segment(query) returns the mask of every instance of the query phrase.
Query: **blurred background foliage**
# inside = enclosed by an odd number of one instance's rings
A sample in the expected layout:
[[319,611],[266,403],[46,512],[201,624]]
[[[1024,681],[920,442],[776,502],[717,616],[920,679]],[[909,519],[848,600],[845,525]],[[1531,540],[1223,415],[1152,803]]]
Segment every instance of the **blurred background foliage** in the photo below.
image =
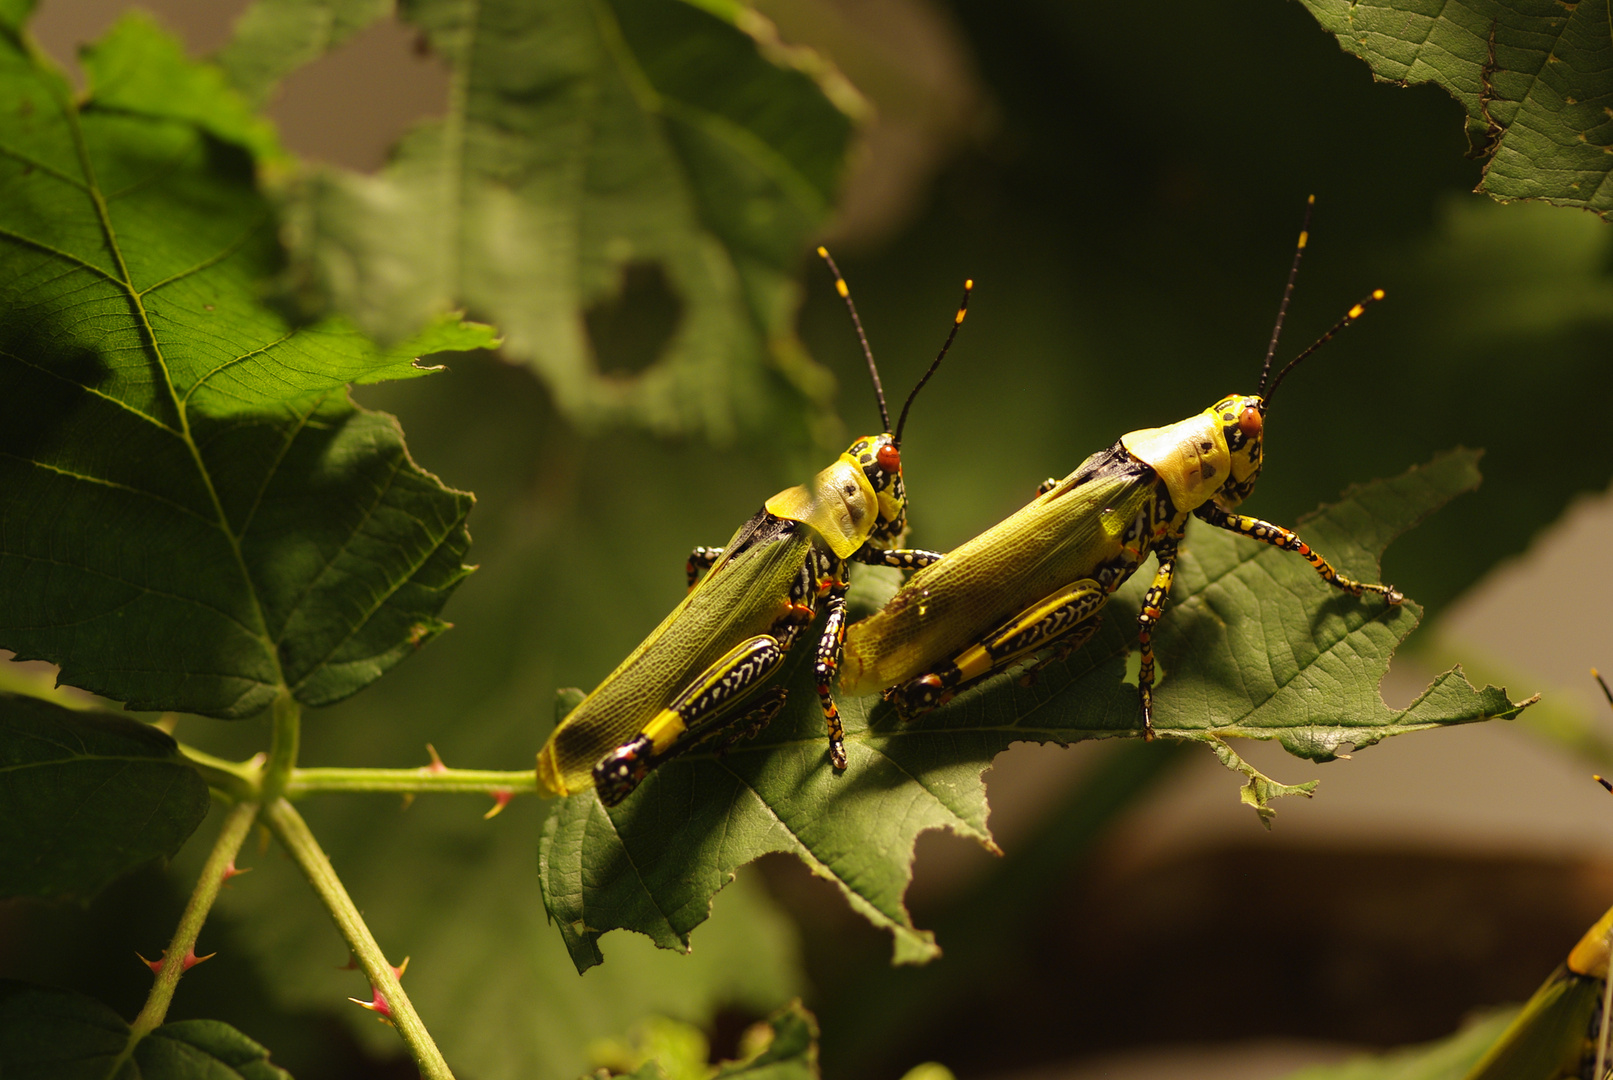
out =
[[[1295,2],[1074,4],[1043,0],[764,0],[783,40],[816,46],[872,103],[877,118],[856,149],[839,215],[825,233],[850,281],[890,388],[907,387],[938,347],[964,277],[977,281],[969,319],[951,359],[917,404],[903,450],[916,544],[945,548],[975,533],[1124,431],[1178,420],[1230,390],[1253,390],[1307,194],[1318,204],[1282,354],[1296,353],[1372,287],[1390,299],[1288,381],[1269,418],[1267,467],[1251,511],[1285,523],[1354,482],[1391,475],[1453,444],[1485,447],[1485,483],[1390,549],[1384,576],[1436,613],[1613,474],[1605,435],[1613,393],[1613,230],[1590,213],[1482,198],[1459,104],[1437,88],[1381,85]],[[1208,848],[1118,870],[1104,831],[1178,768],[1171,746],[1084,750],[1081,776],[1017,817],[1001,863],[928,878],[945,845],[921,843],[913,912],[947,953],[928,969],[890,971],[887,946],[796,865],[769,861],[722,896],[687,959],[614,935],[606,964],[578,980],[540,909],[534,855],[542,805],[520,800],[489,824],[467,799],[324,796],[305,810],[383,944],[411,955],[410,994],[463,1077],[566,1076],[587,1065],[587,1045],[654,1011],[707,1024],[721,1053],[740,1028],[800,992],[820,1014],[828,1075],[884,1078],[931,1057],[967,1076],[1003,1073],[1142,1044],[1290,1036],[1378,1046],[1441,1035],[1475,1004],[1525,997],[1608,900],[1613,872],[1595,861],[1458,850]],[[439,376],[359,391],[364,404],[398,413],[417,461],[476,497],[471,558],[482,565],[446,609],[457,628],[356,698],[307,717],[304,763],[416,766],[428,740],[455,767],[520,768],[548,733],[555,688],[596,683],[681,596],[687,549],[720,542],[768,496],[877,423],[853,336],[821,267],[802,246],[800,341],[838,379],[839,430],[761,414],[726,444],[570,426],[529,370],[483,356],[448,357]],[[391,1033],[342,998],[364,992],[334,933],[276,852],[228,890],[200,943],[221,956],[187,976],[170,1016],[213,1015],[264,1042],[298,1078],[411,1074]],[[363,170],[407,123],[444,107],[447,77],[406,28],[384,21],[290,80],[272,109],[292,149]],[[85,988],[131,1016],[147,984],[131,952],[161,948],[200,856],[195,842],[171,869],[130,878],[86,909],[0,908],[0,964],[5,974]],[[676,330],[680,304],[652,274],[583,315],[601,367],[639,371]],[[45,2],[37,33],[61,55],[121,5]],[[203,52],[221,45],[239,4],[153,4]],[[182,720],[178,737],[219,753],[265,745],[260,724]],[[1586,617],[1613,667],[1607,612]],[[1586,552],[1590,575],[1608,571],[1605,547]]]

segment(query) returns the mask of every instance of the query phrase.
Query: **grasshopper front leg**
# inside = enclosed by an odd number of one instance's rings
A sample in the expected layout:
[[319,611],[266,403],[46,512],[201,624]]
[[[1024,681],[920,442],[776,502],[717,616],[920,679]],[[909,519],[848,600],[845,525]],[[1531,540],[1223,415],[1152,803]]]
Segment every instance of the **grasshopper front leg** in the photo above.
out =
[[1153,581],[1145,594],[1138,618],[1138,642],[1140,654],[1138,685],[1144,728],[1143,735],[1146,741],[1154,738],[1151,720],[1152,712],[1152,691],[1156,667],[1152,644],[1152,632],[1162,618],[1178,555],[1182,534],[1180,530],[1161,540],[1156,546],[1157,569]]
[[725,548],[698,546],[693,549],[686,563],[686,572],[689,590],[693,590],[701,573],[710,569],[723,554]]
[[817,689],[828,735],[830,760],[834,769],[844,771],[848,765],[844,744],[844,730],[831,690],[840,662],[844,645],[847,585],[843,563],[831,584],[826,601],[827,617],[824,631],[819,641],[814,667]]
[[1321,577],[1331,585],[1355,596],[1370,592],[1382,595],[1388,604],[1397,605],[1403,602],[1405,596],[1398,590],[1388,585],[1360,582],[1337,573],[1328,561],[1287,528],[1252,517],[1230,513],[1208,502],[1194,511],[1195,515],[1210,524],[1300,555],[1305,558]]
[[899,569],[921,569],[928,566],[942,558],[942,553],[921,549],[880,549],[869,545],[865,545],[849,557],[854,560],[868,565],[889,567]]

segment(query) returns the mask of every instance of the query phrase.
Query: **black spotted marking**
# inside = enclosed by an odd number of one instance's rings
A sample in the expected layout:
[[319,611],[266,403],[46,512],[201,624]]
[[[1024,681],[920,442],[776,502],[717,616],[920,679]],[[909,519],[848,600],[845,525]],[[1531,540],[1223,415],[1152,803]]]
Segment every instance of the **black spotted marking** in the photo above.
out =
[[866,545],[851,556],[852,559],[865,564],[900,569],[921,569],[938,561],[943,557],[942,553],[920,549],[882,549]]
[[902,719],[907,720],[932,710],[948,701],[962,681],[962,672],[949,660],[938,665],[929,672],[887,692],[887,696],[894,702]]
[[843,652],[846,617],[846,592],[848,585],[843,575],[844,567],[842,563],[842,573],[837,576],[826,600],[827,617],[823,634],[819,640],[814,666],[816,685],[828,737],[831,765],[838,770],[844,770],[848,766],[844,745],[844,730],[832,693],[832,687]]
[[649,738],[641,734],[609,753],[592,769],[596,789],[603,804],[608,807],[616,806],[640,784],[652,765],[652,744]]
[[1155,680],[1156,666],[1152,646],[1152,631],[1162,618],[1174,572],[1182,534],[1180,530],[1161,540],[1156,548],[1157,566],[1155,577],[1146,593],[1138,619],[1138,640],[1140,659],[1138,682],[1140,707],[1143,715],[1144,739],[1153,738],[1152,719],[1152,688]]
[[1066,634],[1053,643],[1048,655],[1027,667],[1020,677],[1020,685],[1028,687],[1035,684],[1041,671],[1051,664],[1066,661],[1072,653],[1092,638],[1102,626],[1102,615],[1093,615],[1083,623],[1077,625]]
[[1055,641],[1089,619],[1096,610],[1102,606],[1108,595],[1104,593],[1088,592],[1050,611],[1034,624],[1011,633],[991,636],[981,643],[994,662],[994,667],[1009,658],[1032,649],[1038,649]]
[[723,554],[724,549],[720,547],[708,547],[700,546],[693,549],[686,563],[686,569],[688,584],[691,589],[695,586],[700,574],[710,569]]

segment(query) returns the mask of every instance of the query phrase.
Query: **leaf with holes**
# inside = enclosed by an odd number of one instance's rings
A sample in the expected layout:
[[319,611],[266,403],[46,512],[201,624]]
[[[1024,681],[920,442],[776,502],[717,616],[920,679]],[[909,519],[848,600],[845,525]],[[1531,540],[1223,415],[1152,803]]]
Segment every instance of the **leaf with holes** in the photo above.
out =
[[0,693],[0,897],[19,896],[87,900],[118,876],[150,860],[170,858],[204,819],[210,804],[207,786],[166,733],[123,716],[95,711],[76,712],[44,701]]
[[[1152,575],[1139,571],[1109,602],[1101,631],[1067,661],[1051,665],[1031,687],[1003,674],[906,726],[876,697],[842,700],[850,768],[838,777],[829,766],[808,651],[792,660],[789,705],[760,736],[719,756],[691,754],[658,767],[626,802],[606,810],[592,791],[566,799],[547,823],[539,851],[543,899],[580,970],[601,962],[597,938],[612,928],[636,929],[665,948],[688,948],[690,931],[707,917],[711,899],[743,864],[771,851],[789,852],[838,885],[855,911],[893,934],[897,962],[924,962],[939,953],[931,934],[914,927],[903,904],[914,843],[923,831],[943,828],[993,848],[981,775],[999,752],[1021,741],[1062,743],[1142,734],[1135,681],[1125,681],[1140,599]],[[1407,710],[1386,708],[1377,690],[1393,650],[1415,626],[1422,612],[1410,601],[1397,608],[1332,592],[1301,558],[1192,521],[1156,645],[1164,673],[1154,704],[1158,736],[1204,743],[1246,780],[1242,797],[1268,821],[1275,795],[1310,793],[1316,782],[1289,786],[1267,779],[1234,753],[1229,738],[1277,739],[1290,753],[1320,762],[1400,733],[1516,715],[1523,709],[1494,687],[1475,691],[1456,669],[1440,676]],[[1361,486],[1300,524],[1302,533],[1344,573],[1376,581],[1379,556],[1391,540],[1458,493],[1477,485],[1476,453],[1455,451],[1391,480]]]
[[355,408],[344,385],[420,375],[416,353],[489,346],[491,331],[446,317],[397,348],[381,350],[339,320],[295,327],[260,300],[260,282],[281,265],[269,207],[255,189],[250,148],[267,137],[216,72],[187,62],[180,48],[143,17],[130,16],[83,56],[90,91],[77,99],[60,74],[11,35],[0,35],[0,436],[0,647],[61,665],[62,680],[138,707],[238,717],[257,713],[284,690],[310,706],[334,701],[363,687],[444,627],[435,615],[465,570],[467,495],[448,490],[410,459],[394,419]]
[[106,1078],[152,1080],[290,1080],[289,1074],[269,1062],[269,1051],[227,1024],[210,1020],[185,1020],[161,1025],[141,1039],[115,1074],[110,1070],[124,1055],[132,1033],[129,1025],[110,1008],[77,993],[0,979],[0,1074],[10,1078]]
[[[808,359],[794,332],[795,271],[808,240],[826,221],[846,156],[856,93],[809,51],[781,46],[766,20],[744,5],[646,0],[412,0],[399,10],[456,72],[447,118],[414,130],[379,176],[324,169],[310,173],[286,195],[298,293],[314,303],[329,301],[376,335],[397,335],[429,313],[461,307],[497,323],[506,334],[504,354],[537,370],[569,416],[591,422],[631,421],[661,432],[701,431],[722,440],[789,398],[823,411],[832,388],[827,374]],[[238,39],[221,54],[236,82],[262,94],[266,79],[315,54],[326,40],[308,11],[328,12],[344,32],[374,13],[374,5],[334,1],[321,5],[260,0],[241,21]],[[664,313],[665,337],[637,351],[653,363],[630,378],[601,367],[599,326],[591,336],[586,313],[600,315],[641,286],[643,302]]]
[[1435,82],[1459,101],[1467,112],[1470,136],[1487,150],[1482,189],[1500,200],[1535,199],[1590,209],[1606,217],[1613,211],[1613,11],[1608,0],[1567,3],[1551,0],[1498,4],[1482,0],[1302,0],[1320,24],[1338,38],[1341,48],[1365,60],[1377,78],[1403,84]]

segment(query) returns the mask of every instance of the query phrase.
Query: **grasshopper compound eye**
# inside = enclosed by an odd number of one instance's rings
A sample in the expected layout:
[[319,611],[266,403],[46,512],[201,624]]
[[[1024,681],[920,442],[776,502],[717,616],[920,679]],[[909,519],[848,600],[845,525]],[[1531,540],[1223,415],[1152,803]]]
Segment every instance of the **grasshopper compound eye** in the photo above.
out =
[[1263,429],[1263,419],[1258,409],[1253,406],[1246,406],[1238,418],[1238,425],[1243,434],[1251,438],[1259,436]]
[[890,474],[895,474],[900,472],[901,463],[899,450],[894,444],[886,443],[875,453],[876,460],[881,469]]

